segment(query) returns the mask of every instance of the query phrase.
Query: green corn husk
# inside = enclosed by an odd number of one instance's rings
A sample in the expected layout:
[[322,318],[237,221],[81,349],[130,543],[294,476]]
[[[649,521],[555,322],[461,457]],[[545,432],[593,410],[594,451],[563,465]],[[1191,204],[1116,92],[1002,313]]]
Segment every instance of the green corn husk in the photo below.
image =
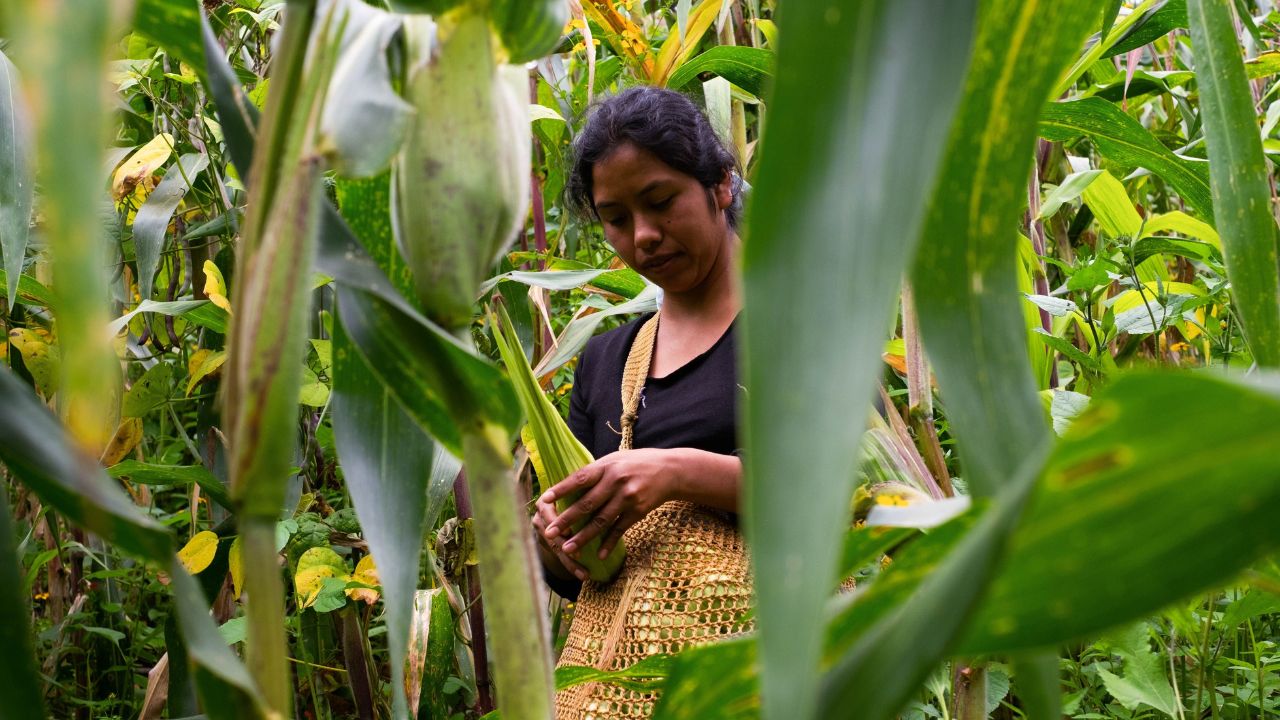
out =
[[[522,434],[538,474],[543,491],[594,461],[590,453],[572,433],[555,408],[542,391],[524,354],[505,308],[500,306],[490,315],[500,353],[523,410],[528,419],[528,425]],[[593,580],[604,582],[615,576],[622,566],[625,558],[625,547],[621,540],[603,561],[598,556],[602,538],[596,537],[581,548],[577,561],[586,569]],[[561,513],[578,499],[581,493],[556,499],[557,508]],[[572,527],[575,533],[586,524],[584,519]]]

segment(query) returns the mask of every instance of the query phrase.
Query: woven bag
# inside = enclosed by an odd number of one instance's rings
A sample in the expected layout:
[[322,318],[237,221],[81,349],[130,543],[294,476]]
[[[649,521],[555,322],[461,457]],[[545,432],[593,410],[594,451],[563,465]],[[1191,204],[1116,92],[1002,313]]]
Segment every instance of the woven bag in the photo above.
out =
[[[667,501],[625,532],[626,561],[618,576],[608,583],[584,582],[559,665],[595,667],[604,670],[621,670],[653,654],[667,654],[746,633],[752,629],[749,613],[753,595],[748,554],[742,537],[728,513],[682,501]],[[656,693],[641,692],[603,683],[586,683],[558,692],[556,699],[557,720],[614,720],[650,718],[656,701]],[[629,352],[622,381],[622,449],[631,449],[639,401],[652,359],[658,321],[657,314],[642,326]]]

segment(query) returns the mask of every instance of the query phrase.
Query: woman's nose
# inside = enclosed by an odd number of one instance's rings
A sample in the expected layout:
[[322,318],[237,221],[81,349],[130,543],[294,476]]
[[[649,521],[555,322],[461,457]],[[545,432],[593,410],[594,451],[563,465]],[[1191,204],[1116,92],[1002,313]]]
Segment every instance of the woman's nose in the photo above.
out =
[[647,217],[639,213],[635,218],[634,235],[634,242],[636,247],[643,250],[647,250],[657,246],[661,242],[662,236],[661,228],[656,219]]

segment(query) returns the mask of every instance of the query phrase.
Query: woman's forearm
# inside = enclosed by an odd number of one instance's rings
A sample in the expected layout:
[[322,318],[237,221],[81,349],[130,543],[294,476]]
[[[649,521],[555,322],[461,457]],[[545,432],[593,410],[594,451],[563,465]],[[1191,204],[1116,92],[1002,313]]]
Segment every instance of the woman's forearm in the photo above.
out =
[[676,462],[671,499],[682,500],[738,514],[742,477],[742,462],[737,456],[720,454],[691,448],[671,449]]

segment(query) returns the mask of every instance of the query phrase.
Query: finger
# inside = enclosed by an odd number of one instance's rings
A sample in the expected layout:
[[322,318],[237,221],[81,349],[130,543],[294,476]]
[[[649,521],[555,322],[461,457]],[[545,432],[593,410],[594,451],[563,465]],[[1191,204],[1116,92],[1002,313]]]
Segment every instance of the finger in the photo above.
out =
[[545,504],[539,504],[536,509],[534,523],[540,537],[548,541],[558,535],[558,528],[556,532],[550,532],[556,516],[555,510],[553,506]]
[[628,529],[639,520],[635,518],[629,512],[620,518],[614,524],[605,538],[601,543],[598,557],[602,560],[608,557]]
[[[554,518],[553,524],[548,527],[548,532],[552,533],[549,537],[561,536],[567,539],[572,533],[572,529],[585,519],[599,514],[598,510],[608,503],[613,492],[607,484],[597,483],[562,512]],[[609,515],[604,515],[608,520],[619,514],[619,510]]]
[[570,496],[579,493],[584,492],[598,482],[602,474],[602,470],[597,463],[592,463],[571,474],[563,480],[550,488],[539,497],[540,502],[553,503],[556,499]]
[[562,552],[556,552],[557,556],[566,569],[581,581],[585,582],[589,578],[589,574],[585,567],[581,565],[578,561]]
[[590,519],[585,523],[578,533],[564,543],[563,550],[568,553],[573,553],[595,537],[604,535],[620,518],[622,514],[622,503],[621,498],[615,496],[597,512],[591,515]]

